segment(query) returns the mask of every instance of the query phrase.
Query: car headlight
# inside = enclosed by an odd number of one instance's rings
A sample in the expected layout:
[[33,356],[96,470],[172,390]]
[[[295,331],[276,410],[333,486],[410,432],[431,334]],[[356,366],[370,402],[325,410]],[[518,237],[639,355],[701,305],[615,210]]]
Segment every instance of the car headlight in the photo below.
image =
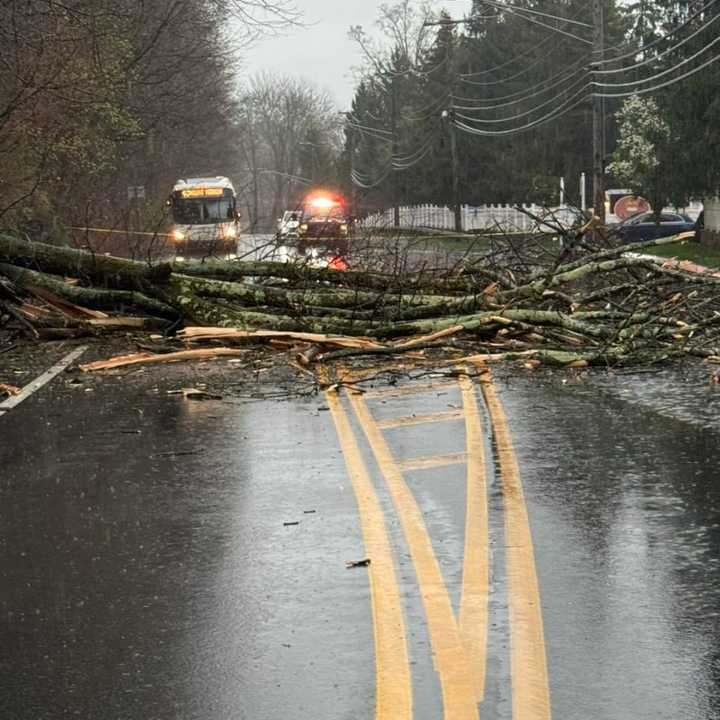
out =
[[348,230],[348,228],[347,224],[341,224],[340,227],[341,232],[346,233]]
[[300,225],[300,230],[303,231],[307,231],[308,227],[309,226],[305,223],[304,223]]
[[228,226],[225,230],[225,237],[228,238],[235,238],[237,235],[237,229],[233,226]]
[[172,237],[175,241],[179,242],[185,239],[185,233],[178,229],[174,229],[172,233]]

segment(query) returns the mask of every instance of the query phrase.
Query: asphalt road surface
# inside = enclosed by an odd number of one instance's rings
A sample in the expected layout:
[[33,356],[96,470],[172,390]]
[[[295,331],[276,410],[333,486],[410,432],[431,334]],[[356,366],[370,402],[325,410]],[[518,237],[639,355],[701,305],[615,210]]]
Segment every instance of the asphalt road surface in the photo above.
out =
[[665,377],[614,381],[484,375],[475,379],[426,379],[358,394],[330,393],[311,400],[274,403],[195,402],[138,389],[78,394],[72,404],[48,385],[0,418],[0,717],[9,720],[45,720],[69,717],[110,720],[440,719],[527,720],[711,720],[720,717],[720,450],[716,398],[710,386],[684,405]]

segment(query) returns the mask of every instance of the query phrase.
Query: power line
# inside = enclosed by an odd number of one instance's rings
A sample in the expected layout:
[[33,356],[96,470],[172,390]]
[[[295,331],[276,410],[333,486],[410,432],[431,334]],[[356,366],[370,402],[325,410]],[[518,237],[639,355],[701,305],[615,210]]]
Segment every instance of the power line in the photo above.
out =
[[[592,45],[592,41],[570,32],[547,24],[535,19],[522,14],[521,9],[510,9],[510,6],[498,4],[497,6],[501,7],[509,12],[513,15],[532,23],[551,30],[580,42],[590,45]],[[493,6],[497,4],[490,1],[492,0],[484,0]]]
[[470,73],[459,74],[459,77],[464,79],[484,75],[491,74],[512,64],[524,57],[538,50],[553,39],[553,36],[548,36],[545,40],[541,41],[536,47],[529,49],[505,62],[492,68],[487,69]]
[[593,93],[594,97],[607,98],[617,98],[628,97],[634,95],[641,95],[651,93],[677,83],[694,75],[698,72],[709,66],[720,59],[720,54],[719,54],[693,69],[676,78],[670,80],[650,88],[640,89],[623,93]]
[[[561,85],[581,73],[588,73],[588,67],[576,67],[576,69],[563,76],[544,88],[539,89],[532,93],[528,93],[524,90],[505,96],[498,98],[467,98],[454,96],[454,99],[463,102],[493,102],[513,98],[517,99],[485,106],[464,106],[456,105],[457,109],[474,110],[488,110],[506,107],[524,102],[529,99],[540,95]],[[578,65],[583,61],[580,61],[576,64]]]
[[[637,57],[639,53],[644,52],[656,46],[686,27],[694,20],[706,13],[708,9],[714,5],[719,0],[709,0],[704,6],[687,18],[684,22],[666,34],[659,37],[647,45],[636,48],[627,53],[612,58],[608,58],[596,61],[593,64],[597,66],[606,65],[620,61],[624,59]],[[610,48],[607,50],[612,50],[617,48]]]
[[608,75],[628,72],[654,62],[685,45],[688,42],[696,37],[707,29],[716,21],[720,18],[720,14],[714,16],[711,20],[705,23],[689,36],[676,44],[657,54],[647,58],[640,62],[633,65],[621,68],[602,70],[593,70],[595,75]]
[[612,88],[620,88],[637,86],[658,79],[676,71],[677,69],[686,65],[696,59],[701,55],[714,46],[720,41],[720,34],[716,38],[706,45],[700,50],[681,62],[654,75],[644,79],[622,83],[602,83],[594,81],[592,84],[597,87]]
[[576,19],[551,14],[528,8],[520,7],[508,4],[505,4],[491,0],[484,0],[487,4],[503,10],[515,10],[548,18],[585,27],[586,28],[592,28],[591,24],[580,21]]
[[[470,116],[459,113],[456,113],[457,116],[465,120],[483,124],[497,124],[508,123],[529,116],[555,102],[572,89],[577,87],[582,82],[585,89],[590,86],[587,76],[579,78],[576,82],[572,84],[564,91],[527,111],[510,116],[497,119],[483,119]],[[452,105],[454,110],[460,109]]]
[[482,130],[458,121],[454,121],[455,126],[469,134],[488,137],[493,136],[508,136],[524,132],[547,123],[554,119],[558,119],[571,111],[583,103],[590,97],[589,93],[582,94],[590,87],[586,86],[578,91],[574,96],[543,117],[521,126],[515,128],[503,130]]

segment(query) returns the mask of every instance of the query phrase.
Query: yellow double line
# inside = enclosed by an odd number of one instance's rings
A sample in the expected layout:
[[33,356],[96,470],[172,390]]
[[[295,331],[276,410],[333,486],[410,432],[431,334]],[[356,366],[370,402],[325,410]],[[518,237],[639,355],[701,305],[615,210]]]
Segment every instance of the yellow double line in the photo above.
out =
[[412,716],[412,688],[409,665],[404,621],[393,555],[386,529],[384,515],[371,481],[348,419],[337,393],[327,390],[326,397],[336,428],[358,506],[366,554],[372,559],[369,566],[370,588],[375,642],[376,678],[376,720],[409,720]]
[[[412,558],[425,611],[443,698],[445,720],[476,720],[485,690],[489,568],[487,492],[483,435],[474,386],[469,377],[460,379],[466,431],[467,497],[463,582],[459,615],[456,619],[421,511],[381,431],[360,394],[350,394],[349,399],[387,485]],[[335,392],[327,392],[327,397],[358,503],[367,555],[372,558],[370,576],[376,649],[376,720],[403,720],[412,718],[412,681],[408,666],[406,634],[393,557],[382,510],[342,403]],[[482,387],[494,425],[506,501],[506,533],[509,547],[507,557],[510,598],[513,712],[514,720],[549,720],[550,715],[542,624],[532,545],[519,476],[506,423],[491,383]]]

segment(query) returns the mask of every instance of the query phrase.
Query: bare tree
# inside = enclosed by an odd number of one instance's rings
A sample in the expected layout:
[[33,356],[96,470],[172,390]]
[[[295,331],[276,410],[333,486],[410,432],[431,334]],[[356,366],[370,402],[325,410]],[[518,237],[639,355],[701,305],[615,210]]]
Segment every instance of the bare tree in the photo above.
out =
[[[7,228],[30,229],[40,223],[53,232],[58,218],[70,225],[103,225],[155,223],[170,182],[185,173],[218,172],[233,162],[236,113],[235,94],[238,54],[263,32],[275,32],[300,18],[292,0],[156,0],[150,4],[130,0],[6,0],[0,4],[0,224]],[[145,185],[148,200],[129,209],[126,186]]]
[[246,201],[253,225],[268,229],[282,211],[297,204],[307,186],[336,183],[336,166],[340,148],[340,118],[329,95],[303,80],[263,73],[251,79],[240,99],[239,144],[241,151],[241,172],[244,178]]

